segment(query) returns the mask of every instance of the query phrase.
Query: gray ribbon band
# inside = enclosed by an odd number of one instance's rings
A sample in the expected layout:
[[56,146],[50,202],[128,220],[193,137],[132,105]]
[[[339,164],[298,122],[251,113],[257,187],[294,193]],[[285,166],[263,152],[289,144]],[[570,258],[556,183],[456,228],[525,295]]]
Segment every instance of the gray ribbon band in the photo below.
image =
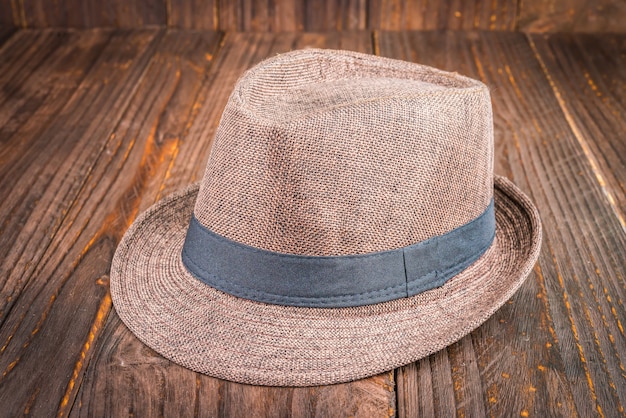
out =
[[445,234],[405,247],[387,251],[347,256],[306,256],[278,253],[247,246],[216,234],[208,229],[192,216],[182,252],[182,261],[190,273],[203,282],[219,290],[239,297],[272,304],[309,307],[345,307],[367,305],[415,295],[440,286],[478,259],[490,247],[495,235],[495,223],[493,200],[482,214],[468,223]]

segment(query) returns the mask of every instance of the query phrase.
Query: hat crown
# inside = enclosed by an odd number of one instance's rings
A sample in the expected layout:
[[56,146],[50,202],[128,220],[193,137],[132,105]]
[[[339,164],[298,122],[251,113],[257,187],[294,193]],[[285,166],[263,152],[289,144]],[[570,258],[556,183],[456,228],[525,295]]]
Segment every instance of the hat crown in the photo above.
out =
[[448,232],[473,220],[485,210],[493,196],[493,123],[488,88],[478,81],[425,66],[352,52],[310,49],[281,55],[267,60],[248,71],[238,82],[224,110],[193,213],[202,225],[221,235],[244,244],[276,252],[309,255],[338,255],[359,254],[402,247]]

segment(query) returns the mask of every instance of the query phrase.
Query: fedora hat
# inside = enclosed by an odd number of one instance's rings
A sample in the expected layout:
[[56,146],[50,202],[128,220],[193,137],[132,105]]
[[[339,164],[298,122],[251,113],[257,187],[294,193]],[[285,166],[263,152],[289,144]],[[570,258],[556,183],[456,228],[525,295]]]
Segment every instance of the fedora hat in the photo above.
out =
[[493,121],[489,91],[482,82],[421,65],[347,51],[308,49],[275,56],[247,71],[237,83],[223,112],[203,179],[152,206],[137,218],[118,245],[111,268],[111,294],[118,316],[139,339],[165,357],[192,370],[228,380],[257,385],[304,386],[344,382],[377,374],[415,361],[452,344],[485,322],[521,285],[537,260],[541,241],[541,222],[533,204],[511,181],[493,174]]

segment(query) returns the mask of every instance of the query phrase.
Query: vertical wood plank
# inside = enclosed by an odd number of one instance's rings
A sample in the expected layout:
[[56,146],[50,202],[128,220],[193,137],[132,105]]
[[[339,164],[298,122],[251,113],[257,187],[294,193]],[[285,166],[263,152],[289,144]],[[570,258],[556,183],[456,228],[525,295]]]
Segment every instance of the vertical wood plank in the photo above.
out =
[[365,29],[367,25],[367,0],[343,0],[339,1],[329,0],[314,1],[296,0],[245,0],[241,2],[232,2],[225,0],[217,0],[218,4],[219,16],[219,29],[226,31],[256,31],[265,32],[354,30]]
[[366,29],[367,21],[367,1],[363,0],[343,0],[339,1],[325,0],[326,1],[312,2],[303,1],[305,6],[304,29],[308,31],[349,30]]
[[112,27],[137,28],[149,25],[166,25],[177,28],[236,31],[271,31],[275,32],[301,30],[308,31],[370,29],[395,30],[469,29],[494,30],[518,30],[534,32],[626,32],[622,23],[626,17],[626,3],[614,0],[489,0],[462,1],[458,0],[325,0],[317,1],[295,0],[243,0],[239,1],[219,0],[134,0],[129,2],[120,0],[103,3],[96,0],[62,0],[53,2],[42,0],[0,0],[0,23],[25,27]]
[[369,25],[370,29],[393,30],[419,30],[452,29],[513,30],[516,24],[518,0],[471,1],[449,0],[434,1],[418,0],[369,0]]
[[219,26],[218,15],[218,0],[165,0],[166,2],[168,17],[168,26],[171,27],[187,29],[214,30],[218,30]]
[[520,4],[518,27],[520,31],[537,32],[618,32],[622,33],[626,32],[626,3],[622,1],[608,0],[522,0]]
[[[77,222],[75,217],[68,217],[72,210],[82,207],[76,200],[91,174],[94,163],[107,157],[102,152],[102,139],[109,139],[111,124],[115,124],[126,107],[152,53],[157,31],[140,31],[120,32],[112,37],[79,87],[41,133],[38,142],[42,149],[20,172],[4,178],[0,206],[0,216],[3,220],[1,272],[0,315],[0,371],[0,404],[4,405],[3,413],[13,417],[25,413],[44,414],[64,405],[66,385],[76,383],[73,369],[84,361],[85,351],[95,336],[95,327],[105,313],[107,289],[105,283],[94,267],[107,261],[91,255],[86,241],[81,248],[74,247],[76,234],[83,228],[92,212],[84,212],[83,223]],[[94,246],[106,249],[106,242],[96,242]],[[64,63],[71,66],[71,60]]]
[[24,10],[25,26],[39,28],[49,27],[82,28],[105,27],[130,28],[141,28],[146,26],[167,24],[167,14],[165,0],[134,0],[130,1],[120,0],[108,2],[102,2],[98,0],[65,0],[54,2],[43,0],[21,0],[20,3]]
[[7,27],[16,27],[20,26],[19,13],[19,7],[17,2],[9,0],[0,0],[0,28]]
[[239,20],[241,14],[239,10],[239,2],[230,2],[226,0],[214,0],[217,1],[218,21],[219,29],[226,32],[233,31],[239,31],[243,26]]
[[[528,42],[522,34],[510,33],[491,36],[487,33],[396,33],[384,32],[377,35],[381,54],[411,60],[480,78],[490,86],[494,104],[496,171],[512,179],[529,194],[538,206],[544,224],[544,245],[539,264],[534,273],[515,296],[486,323],[469,336],[449,349],[457,412],[467,412],[466,405],[484,403],[487,414],[498,416],[509,414],[588,416],[616,411],[622,414],[626,394],[623,370],[626,342],[621,324],[626,315],[623,303],[625,284],[626,237],[595,177],[592,168],[581,149]],[[420,397],[430,395],[420,391]],[[478,390],[467,390],[474,385]]]
[[591,162],[594,173],[622,226],[626,231],[626,117],[626,35],[555,34],[551,35],[530,35],[531,44],[541,62],[561,107],[584,153]]
[[[345,415],[364,416],[391,416],[395,412],[393,376],[389,373],[349,384],[307,388],[277,388],[252,386],[223,381],[194,373],[163,359],[139,342],[121,323],[112,311],[94,348],[94,356],[87,369],[79,395],[72,411],[72,416],[97,415],[125,415],[148,416],[172,413],[177,416],[327,416]],[[145,149],[136,146],[128,151],[130,139],[125,139],[113,158],[129,153],[128,161],[118,167],[124,175],[118,175],[119,188],[129,192],[112,199],[110,211],[116,214],[128,204],[135,209],[123,211],[123,222],[129,223],[137,214],[162,196],[202,176],[206,160],[222,110],[237,79],[245,69],[271,55],[306,46],[341,48],[355,47],[367,51],[371,46],[369,33],[348,33],[341,34],[257,34],[227,33],[214,63],[196,97],[188,120],[182,119],[184,127],[175,154],[171,158],[165,175],[156,177],[154,181],[134,195],[130,195],[136,176],[133,172],[139,170],[137,163],[145,158]],[[113,243],[117,241],[123,228],[120,224],[120,230],[111,231]],[[111,254],[106,254],[105,258],[110,260]]]

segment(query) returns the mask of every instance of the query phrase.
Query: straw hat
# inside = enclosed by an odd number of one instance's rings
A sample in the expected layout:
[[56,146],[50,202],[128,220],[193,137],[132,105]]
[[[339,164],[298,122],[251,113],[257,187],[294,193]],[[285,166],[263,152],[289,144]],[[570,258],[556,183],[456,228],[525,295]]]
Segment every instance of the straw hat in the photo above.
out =
[[489,318],[520,287],[538,257],[542,234],[538,213],[532,203],[511,181],[493,174],[493,121],[488,88],[478,81],[425,66],[352,52],[310,49],[279,55],[256,65],[238,81],[224,111],[203,180],[159,202],[138,217],[118,246],[111,269],[111,293],[118,315],[139,339],[167,358],[193,370],[227,380],[260,385],[308,386],[348,381],[380,373],[417,360],[459,340]]

